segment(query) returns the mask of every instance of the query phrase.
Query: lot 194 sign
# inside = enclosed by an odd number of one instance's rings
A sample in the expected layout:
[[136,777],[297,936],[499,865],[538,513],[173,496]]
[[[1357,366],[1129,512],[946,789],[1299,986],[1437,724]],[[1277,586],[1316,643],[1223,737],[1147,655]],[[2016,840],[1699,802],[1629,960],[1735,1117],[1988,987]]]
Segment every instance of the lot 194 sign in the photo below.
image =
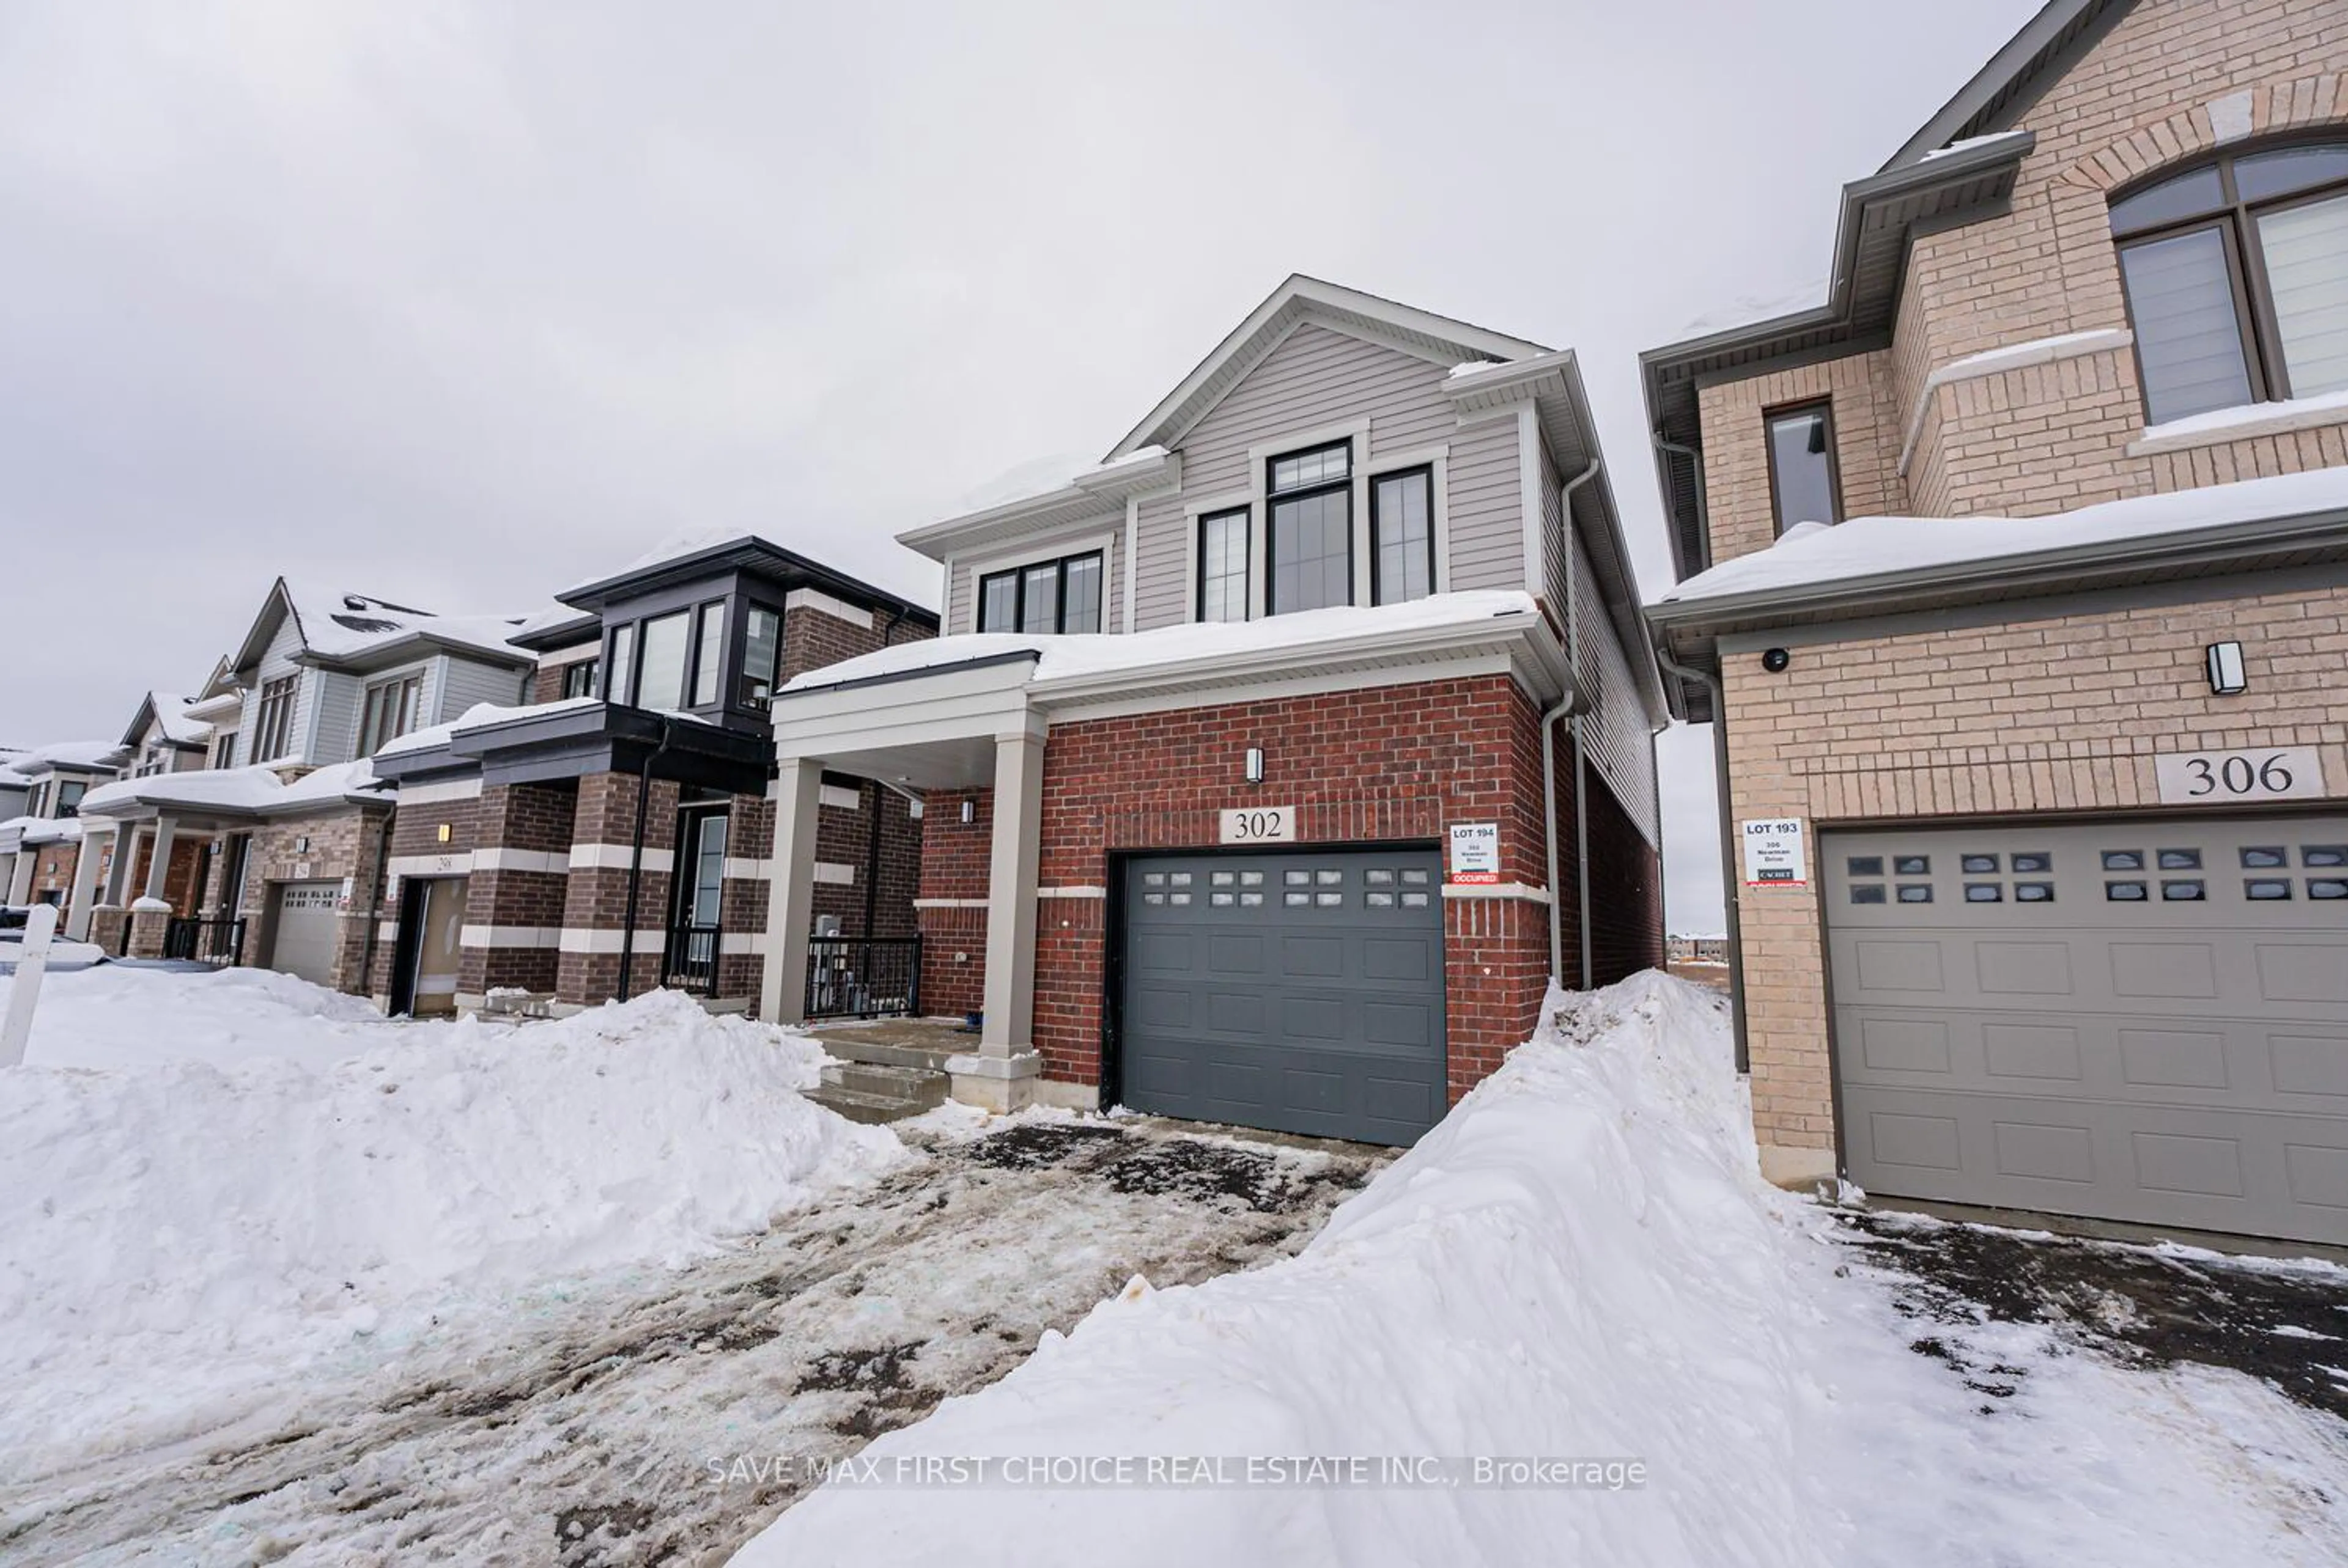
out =
[[2159,798],[2164,804],[2210,804],[2320,797],[2327,794],[2320,753],[2314,747],[2286,747],[2159,755],[2154,758]]

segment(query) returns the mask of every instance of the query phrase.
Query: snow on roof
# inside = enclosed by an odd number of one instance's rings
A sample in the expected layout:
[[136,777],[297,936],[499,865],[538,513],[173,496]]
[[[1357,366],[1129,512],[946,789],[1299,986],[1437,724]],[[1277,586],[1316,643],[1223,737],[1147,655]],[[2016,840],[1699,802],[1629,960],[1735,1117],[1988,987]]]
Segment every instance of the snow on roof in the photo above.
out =
[[1687,323],[1677,335],[1677,341],[1693,340],[1768,321],[1797,312],[1824,306],[1828,301],[1831,279],[1820,278],[1774,295],[1746,293]]
[[12,823],[22,823],[20,845],[33,845],[77,840],[83,835],[83,825],[77,817],[38,819],[25,818],[12,819]]
[[412,731],[377,748],[376,756],[407,754],[447,745],[457,733],[515,720],[602,705],[602,698],[581,696],[539,704],[507,706],[486,703],[474,704],[453,721]]
[[2233,526],[2348,507],[2348,468],[2336,467],[2100,503],[2069,512],[2024,518],[1988,516],[1955,518],[1860,517],[1835,525],[1804,523],[1790,529],[1770,548],[1720,564],[1680,584],[1657,602],[1666,604],[1732,598],[1774,589],[1812,586],[2026,557],[2049,551]]
[[332,593],[311,584],[296,584],[289,579],[285,586],[308,651],[332,659],[354,659],[420,635],[491,653],[510,661],[523,656],[508,640],[521,629],[521,616],[441,616],[357,594]]
[[809,671],[784,684],[781,694],[867,679],[963,664],[1008,654],[1035,653],[1037,659],[1032,687],[1208,658],[1292,649],[1444,626],[1468,626],[1502,616],[1537,614],[1531,596],[1518,590],[1485,590],[1435,595],[1401,604],[1375,607],[1341,607],[1275,616],[1245,622],[1182,624],[1122,635],[990,633],[963,634],[902,644]]
[[179,694],[153,692],[149,694],[149,702],[156,725],[166,740],[181,744],[201,744],[211,737],[214,726],[188,715],[187,711],[194,700]]
[[1918,161],[1923,162],[1996,144],[2024,142],[2033,134],[2025,128],[2009,130],[1962,138],[1922,153]]
[[196,770],[116,781],[91,791],[80,804],[84,815],[117,815],[108,808],[119,805],[206,807],[267,813],[353,798],[383,798],[380,793],[369,793],[376,781],[369,763],[363,760],[315,769],[288,784],[266,765],[215,770]]
[[71,741],[39,744],[8,759],[8,765],[22,775],[34,776],[51,771],[55,767],[102,768],[114,765],[122,752],[118,743],[108,741]]
[[1125,469],[1149,466],[1167,457],[1167,448],[1149,444],[1117,458],[1098,463],[1078,453],[1056,454],[1021,464],[961,497],[960,508],[963,516],[991,511],[1063,492],[1084,483],[1113,476]]

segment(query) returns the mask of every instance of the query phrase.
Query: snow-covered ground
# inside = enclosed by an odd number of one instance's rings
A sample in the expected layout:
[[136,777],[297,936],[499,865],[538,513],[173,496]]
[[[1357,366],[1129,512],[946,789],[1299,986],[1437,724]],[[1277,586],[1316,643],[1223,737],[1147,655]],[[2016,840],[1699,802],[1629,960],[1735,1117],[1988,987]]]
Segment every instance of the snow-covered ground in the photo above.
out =
[[[1335,1218],[1295,1261],[1178,1289],[1128,1288],[994,1385],[872,1444],[858,1481],[835,1481],[792,1509],[736,1560],[749,1568],[909,1564],[1269,1563],[2334,1563],[2348,1560],[2348,1444],[2340,1423],[2230,1371],[2128,1369],[2037,1326],[1934,1324],[1925,1354],[1896,1278],[1870,1265],[1827,1210],[1761,1183],[1717,996],[1651,974],[1580,1001]],[[1249,1458],[1364,1456],[1470,1462],[1415,1486],[1250,1484]],[[1477,1457],[1597,1461],[1580,1485],[1474,1486]],[[1038,1459],[1198,1460],[1138,1485],[1095,1463],[1078,1485],[1036,1485]],[[2003,1378],[1989,1396],[1957,1364]]]
[[893,1134],[845,1122],[798,1093],[815,1080],[821,1051],[802,1036],[707,1013],[675,992],[530,1027],[389,1024],[364,1004],[276,974],[185,975],[109,967],[47,978],[28,1065],[0,1073],[0,1475],[40,1476],[100,1451],[141,1448],[221,1426],[318,1361],[397,1347],[439,1320],[506,1310],[570,1279],[630,1266],[671,1266],[710,1254],[839,1184],[868,1181],[906,1158]]

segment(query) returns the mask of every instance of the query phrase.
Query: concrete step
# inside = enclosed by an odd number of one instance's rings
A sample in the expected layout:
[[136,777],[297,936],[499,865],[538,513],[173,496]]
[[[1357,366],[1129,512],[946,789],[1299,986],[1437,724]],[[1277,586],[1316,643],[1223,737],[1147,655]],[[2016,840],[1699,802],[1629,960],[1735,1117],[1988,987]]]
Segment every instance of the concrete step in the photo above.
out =
[[922,1107],[892,1096],[873,1095],[825,1083],[802,1092],[807,1099],[829,1109],[853,1122],[868,1124],[884,1124],[918,1113]]
[[968,1046],[958,1050],[886,1043],[861,1040],[846,1031],[821,1034],[818,1039],[825,1051],[838,1061],[942,1071],[945,1061],[952,1055],[978,1050],[978,1036],[972,1034]]
[[901,1100],[916,1111],[931,1109],[943,1102],[950,1086],[946,1073],[923,1068],[834,1061],[824,1065],[821,1077],[825,1084],[861,1094]]

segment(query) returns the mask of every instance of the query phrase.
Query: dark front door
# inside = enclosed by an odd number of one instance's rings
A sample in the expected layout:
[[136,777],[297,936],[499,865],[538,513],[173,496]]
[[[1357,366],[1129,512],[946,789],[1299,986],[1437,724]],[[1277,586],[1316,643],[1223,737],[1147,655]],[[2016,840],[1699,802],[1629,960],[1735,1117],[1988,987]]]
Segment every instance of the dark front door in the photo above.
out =
[[664,977],[673,984],[714,994],[719,953],[724,870],[729,818],[726,808],[688,809],[681,815],[672,911]]
[[1293,1132],[1406,1145],[1440,1120],[1446,1107],[1445,1020],[1439,854],[1430,848],[1384,851],[1149,856],[1129,863],[1124,897],[1121,1101],[1135,1110]]

